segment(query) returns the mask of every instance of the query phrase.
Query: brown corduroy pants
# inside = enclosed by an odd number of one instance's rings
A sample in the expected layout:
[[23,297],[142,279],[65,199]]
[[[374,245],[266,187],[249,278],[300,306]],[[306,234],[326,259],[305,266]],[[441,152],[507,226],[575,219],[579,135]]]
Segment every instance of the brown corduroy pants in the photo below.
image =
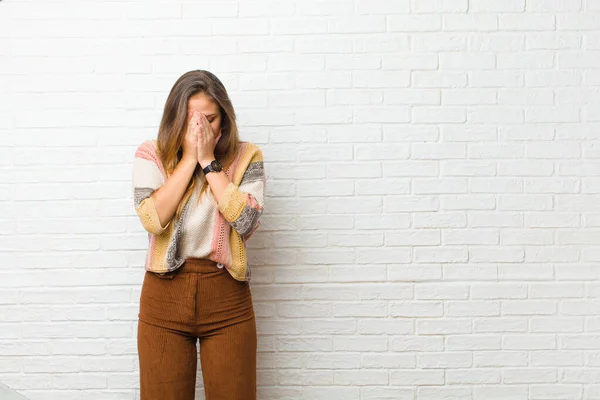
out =
[[224,268],[219,268],[216,262],[206,259],[188,258],[180,268],[163,276],[147,271],[144,277],[140,299],[140,311],[138,317],[137,341],[140,372],[140,400],[193,400],[195,396],[196,372],[198,354],[196,344],[200,340],[200,359],[206,400],[256,400],[256,360],[257,340],[256,325],[249,283],[235,280]]

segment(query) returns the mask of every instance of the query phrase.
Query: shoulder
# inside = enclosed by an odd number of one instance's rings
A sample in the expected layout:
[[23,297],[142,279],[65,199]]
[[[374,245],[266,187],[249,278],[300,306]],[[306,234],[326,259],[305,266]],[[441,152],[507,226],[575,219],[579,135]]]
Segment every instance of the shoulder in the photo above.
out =
[[134,166],[141,168],[150,168],[162,175],[165,180],[166,176],[166,172],[158,153],[157,142],[155,139],[150,139],[144,141],[137,147],[134,158]]
[[249,141],[245,141],[240,143],[240,152],[242,153],[241,158],[249,161],[247,162],[254,162],[263,161],[263,155],[262,150],[258,144]]
[[152,139],[148,139],[143,141],[137,148],[135,152],[135,158],[141,158],[156,162],[158,160],[157,153],[157,145],[156,140]]

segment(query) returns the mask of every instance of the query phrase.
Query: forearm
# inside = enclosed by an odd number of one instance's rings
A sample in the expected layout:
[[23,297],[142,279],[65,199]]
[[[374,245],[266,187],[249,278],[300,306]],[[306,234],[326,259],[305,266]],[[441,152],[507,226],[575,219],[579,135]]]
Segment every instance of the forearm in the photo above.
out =
[[189,183],[193,175],[195,169],[198,164],[196,160],[181,160],[175,168],[173,172],[162,186],[153,193],[152,195],[161,226],[165,226],[174,216],[178,206],[181,201]]
[[[205,174],[206,179],[210,187],[210,189],[217,203],[220,201],[230,181],[223,169],[222,171],[218,172],[210,172],[207,174]],[[200,162],[201,168],[209,165],[211,160],[209,160]]]
[[[264,169],[262,159],[262,154],[259,150],[250,155],[249,153],[246,157],[251,156],[250,161],[246,158],[245,162],[251,161],[245,168],[240,184],[230,181],[228,175],[222,171],[218,173],[214,172],[209,172],[206,177],[217,204],[217,208],[222,215],[241,236],[246,240],[254,232],[260,223],[260,218],[263,208],[263,204],[265,181]],[[205,166],[209,164],[210,160],[202,160],[199,165]]]

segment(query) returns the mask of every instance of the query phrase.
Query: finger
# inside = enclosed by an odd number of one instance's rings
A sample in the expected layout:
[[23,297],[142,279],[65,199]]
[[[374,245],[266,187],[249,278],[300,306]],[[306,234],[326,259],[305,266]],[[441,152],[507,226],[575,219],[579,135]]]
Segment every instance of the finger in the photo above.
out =
[[208,136],[210,131],[207,127],[205,123],[201,122],[200,124],[200,128],[203,136],[205,140]]
[[198,118],[198,124],[201,126],[205,125],[204,124],[204,118],[205,120],[204,114],[200,113],[199,117]]
[[198,123],[197,119],[193,116],[192,117],[188,122],[188,129],[194,132],[196,131],[198,124]]
[[205,136],[203,125],[199,123],[197,127],[197,135],[199,142],[199,143],[204,141],[204,134]]
[[203,143],[202,138],[200,134],[198,134],[196,140],[197,150],[199,154],[202,149],[203,147]]
[[201,122],[205,124],[207,123],[210,124],[208,121],[208,120],[205,114],[203,113],[201,113],[200,118]]
[[210,123],[206,117],[204,116],[203,120],[203,124],[207,133],[207,134],[212,132],[212,128]]
[[194,124],[194,128],[196,132],[199,132],[201,127],[201,123],[199,118],[197,115],[193,123]]

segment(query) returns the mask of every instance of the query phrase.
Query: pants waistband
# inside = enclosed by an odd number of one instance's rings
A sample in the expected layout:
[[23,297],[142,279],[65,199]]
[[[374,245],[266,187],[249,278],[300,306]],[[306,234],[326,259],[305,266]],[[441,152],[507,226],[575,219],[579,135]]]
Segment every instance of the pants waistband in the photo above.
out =
[[201,258],[187,258],[181,266],[177,269],[170,273],[210,273],[217,272],[223,270],[219,267],[217,262],[209,259]]

